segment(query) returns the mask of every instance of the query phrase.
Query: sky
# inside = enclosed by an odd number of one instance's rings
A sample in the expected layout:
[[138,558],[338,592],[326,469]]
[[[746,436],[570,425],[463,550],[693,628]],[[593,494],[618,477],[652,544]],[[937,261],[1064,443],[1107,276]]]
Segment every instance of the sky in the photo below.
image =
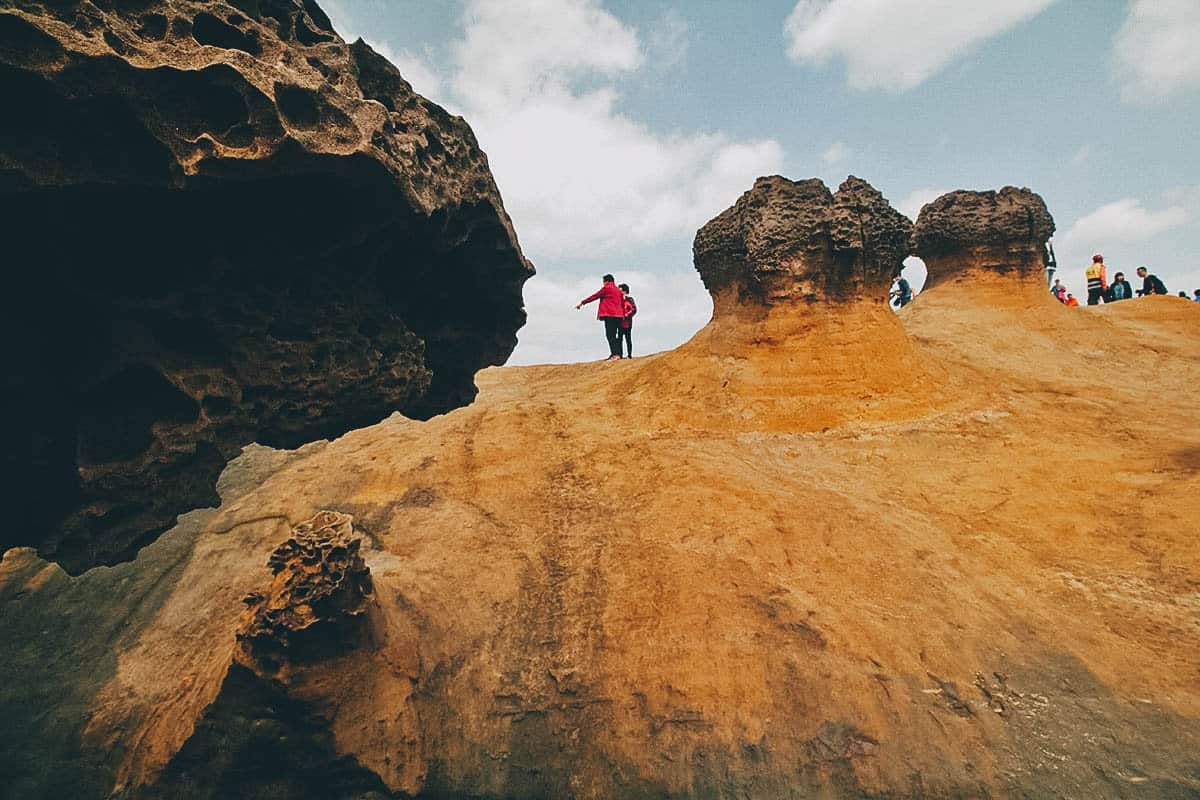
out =
[[[524,288],[529,319],[509,364],[559,363],[603,358],[608,352],[593,306],[573,308],[610,271],[629,285],[640,309],[634,329],[635,356],[681,345],[711,318],[711,303],[692,265],[691,246],[696,229],[733,203],[762,175],[822,178],[833,189],[851,173],[869,181],[913,219],[922,205],[948,190],[1027,186],[1042,195],[1057,223],[1058,274],[1076,295],[1086,295],[1083,271],[1095,252],[1103,252],[1110,274],[1145,264],[1174,292],[1200,287],[1200,0],[757,0],[321,0],[345,39],[362,38],[396,64],[418,92],[468,120],[486,154],[524,250],[539,272]],[[924,269],[915,259],[906,273],[920,287]]]

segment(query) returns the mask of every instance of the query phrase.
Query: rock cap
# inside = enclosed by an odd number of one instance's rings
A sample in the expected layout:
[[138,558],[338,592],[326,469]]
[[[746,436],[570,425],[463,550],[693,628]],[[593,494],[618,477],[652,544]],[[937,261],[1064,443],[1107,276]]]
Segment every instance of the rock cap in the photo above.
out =
[[921,257],[950,253],[973,247],[990,246],[1024,245],[1042,247],[1055,232],[1055,223],[1042,198],[1027,188],[1007,186],[998,192],[958,190],[943,195],[922,208],[913,231],[912,250]]
[[714,296],[736,286],[744,300],[769,305],[801,301],[848,301],[870,296],[882,300],[894,275],[898,273],[907,254],[912,223],[892,207],[879,191],[863,180],[851,175],[833,194],[819,178],[795,181],[777,175],[760,178],[735,204],[698,230],[693,247],[695,264],[706,287]]

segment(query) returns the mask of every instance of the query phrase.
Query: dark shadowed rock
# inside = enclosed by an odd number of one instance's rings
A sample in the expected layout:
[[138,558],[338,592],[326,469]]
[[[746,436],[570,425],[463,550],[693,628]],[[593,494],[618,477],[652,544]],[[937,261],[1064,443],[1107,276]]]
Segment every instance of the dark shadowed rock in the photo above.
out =
[[914,228],[912,248],[928,265],[930,286],[971,269],[975,269],[1040,277],[1044,268],[1043,248],[1055,231],[1055,224],[1042,198],[1027,188],[1006,187],[999,191],[956,191],[943,195],[922,208]]
[[779,176],[763,177],[731,207],[701,228],[694,241],[695,264],[709,292],[717,295],[735,287],[740,300],[772,305],[798,302],[847,301],[869,298],[884,302],[891,279],[898,272],[907,253],[912,226],[876,189],[857,177],[849,177],[834,194],[818,179],[794,181]]
[[4,317],[4,501],[28,509],[22,525],[7,527],[0,548],[29,543],[73,572],[126,559],[188,509],[215,504],[214,481],[226,462],[250,441],[286,448],[376,422],[396,410],[423,418],[471,401],[477,369],[506,360],[524,318],[520,287],[533,271],[523,258],[486,161],[466,123],[416,94],[393,66],[361,42],[346,46],[312,0],[8,3],[0,11],[0,76],[6,122],[0,126],[0,218],[4,219],[8,309]]

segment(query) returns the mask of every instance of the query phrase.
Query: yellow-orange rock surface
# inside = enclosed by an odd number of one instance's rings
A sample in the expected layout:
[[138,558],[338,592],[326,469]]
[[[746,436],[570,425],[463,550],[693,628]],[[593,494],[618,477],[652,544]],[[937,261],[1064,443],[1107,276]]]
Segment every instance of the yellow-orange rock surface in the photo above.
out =
[[[1200,305],[1163,296],[1081,311],[1056,304],[1038,277],[964,268],[895,315],[878,299],[747,307],[717,298],[718,317],[679,350],[632,361],[484,370],[474,404],[423,423],[399,417],[289,454],[252,448],[225,473],[220,510],[193,513],[132,563],[71,578],[26,550],[9,550],[0,569],[0,630],[7,643],[42,637],[0,658],[0,680],[25,682],[44,652],[36,687],[5,690],[12,708],[55,694],[57,719],[32,721],[10,734],[42,756],[11,759],[16,785],[46,787],[51,733],[66,741],[55,778],[137,796],[221,796],[200,788],[234,758],[208,737],[233,717],[250,726],[255,692],[275,692],[271,714],[290,702],[312,748],[345,773],[289,791],[284,777],[253,774],[281,796],[680,797],[938,797],[1200,797],[1200,554],[1194,503],[1200,483]],[[350,515],[372,586],[366,635],[331,653],[291,663],[285,687],[234,663],[244,597],[272,585],[267,560],[294,528],[324,509]]]

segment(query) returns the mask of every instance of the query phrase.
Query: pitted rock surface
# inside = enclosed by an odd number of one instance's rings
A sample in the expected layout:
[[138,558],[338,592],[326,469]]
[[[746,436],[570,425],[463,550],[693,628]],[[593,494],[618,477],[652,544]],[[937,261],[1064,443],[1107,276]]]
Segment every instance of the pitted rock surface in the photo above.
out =
[[1029,189],[1010,187],[998,191],[956,191],[945,194],[923,207],[918,217],[913,234],[913,250],[923,258],[954,252],[973,247],[1019,245],[1042,247],[1055,232],[1055,224],[1042,198]]
[[237,637],[240,645],[236,660],[263,678],[286,681],[294,665],[319,658],[324,654],[343,654],[359,631],[358,623],[365,613],[373,591],[370,573],[360,554],[361,537],[355,535],[351,516],[330,511],[323,511],[293,529],[290,537],[274,551],[267,564],[275,577],[264,593],[252,593],[244,599],[247,609]]
[[72,572],[127,559],[187,510],[217,504],[214,483],[224,464],[250,442],[290,448],[378,421],[396,410],[422,419],[472,401],[476,370],[506,360],[524,318],[521,288],[533,268],[524,260],[484,156],[466,122],[414,93],[396,69],[361,41],[346,45],[313,0],[168,0],[151,3],[10,0],[0,7],[0,80],[8,123],[0,127],[0,217],[4,218],[8,307],[4,316],[4,499],[30,510],[28,523],[3,535],[0,549],[28,543]]
[[794,181],[778,176],[760,178],[734,205],[701,228],[696,237],[693,250],[696,267],[709,291],[714,295],[736,286],[744,300],[770,305],[795,302],[842,301],[870,298],[883,302],[888,286],[906,258],[912,223],[890,205],[884,197],[864,180],[851,176],[832,194],[820,179]]

